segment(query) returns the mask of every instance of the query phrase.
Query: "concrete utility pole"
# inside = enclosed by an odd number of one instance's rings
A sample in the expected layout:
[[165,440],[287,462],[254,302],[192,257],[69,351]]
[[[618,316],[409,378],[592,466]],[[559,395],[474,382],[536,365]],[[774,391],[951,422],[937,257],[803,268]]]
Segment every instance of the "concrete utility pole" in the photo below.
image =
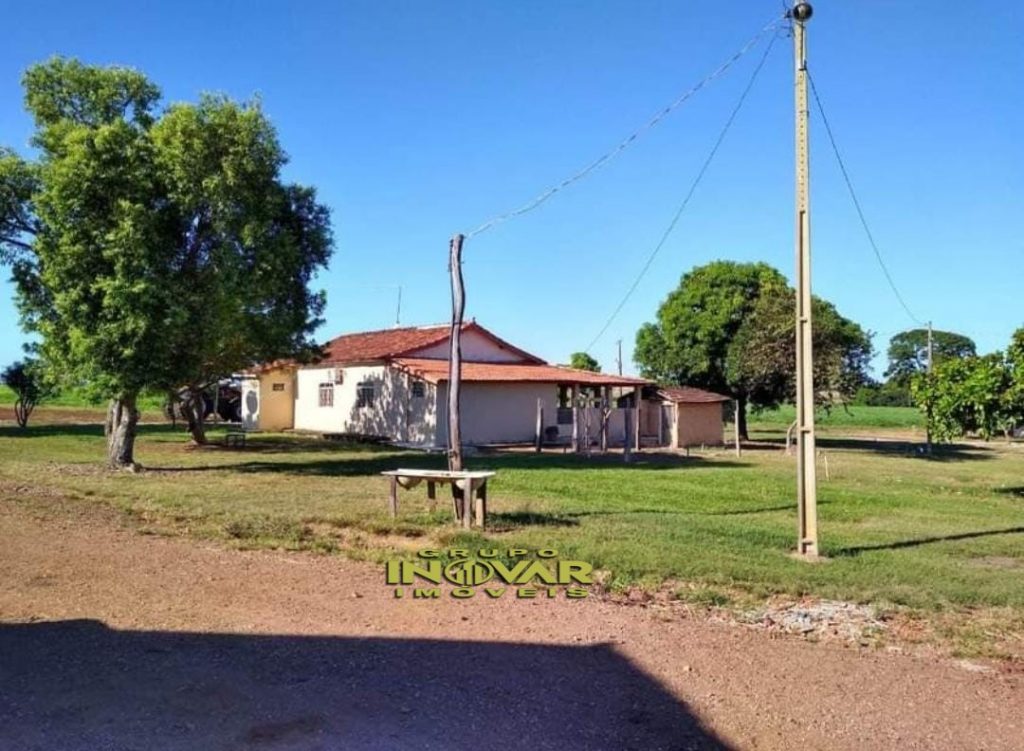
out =
[[[930,320],[927,325],[927,373],[930,380],[933,368],[933,332],[932,323]],[[929,400],[926,417],[926,452],[930,455],[932,451],[931,422],[931,405]]]
[[812,336],[812,305],[810,249],[808,122],[807,76],[805,26],[813,12],[810,3],[797,2],[788,13],[793,22],[795,73],[796,193],[796,372],[797,450],[797,492],[799,524],[797,554],[804,557],[813,558],[818,556],[816,460]]
[[617,363],[618,375],[621,376],[623,372],[622,363],[622,340],[618,338],[617,343],[618,352],[617,359]]

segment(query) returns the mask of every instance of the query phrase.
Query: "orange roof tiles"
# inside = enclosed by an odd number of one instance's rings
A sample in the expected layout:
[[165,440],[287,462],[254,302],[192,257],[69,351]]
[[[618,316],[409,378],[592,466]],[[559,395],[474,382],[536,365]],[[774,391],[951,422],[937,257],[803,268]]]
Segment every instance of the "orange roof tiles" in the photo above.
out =
[[[462,366],[462,380],[469,382],[522,382],[575,384],[599,386],[641,386],[651,383],[643,379],[613,375],[543,364],[464,362]],[[448,361],[416,358],[397,358],[393,363],[416,376],[433,383],[448,380]]]
[[[411,354],[416,351],[447,340],[451,328],[447,323],[429,326],[397,328],[375,331],[342,335],[327,342],[324,346],[325,357],[321,362],[328,363],[362,362],[391,359],[406,354]],[[463,324],[462,331],[475,331],[528,362],[541,363],[539,358],[515,347],[473,321]]]

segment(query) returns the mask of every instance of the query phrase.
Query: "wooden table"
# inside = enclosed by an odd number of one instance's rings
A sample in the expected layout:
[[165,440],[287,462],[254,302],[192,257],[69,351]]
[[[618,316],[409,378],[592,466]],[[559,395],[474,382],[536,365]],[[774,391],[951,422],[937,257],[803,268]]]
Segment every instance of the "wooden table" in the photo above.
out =
[[484,527],[486,522],[487,490],[488,480],[497,473],[490,471],[456,471],[421,469],[397,469],[380,473],[390,479],[389,512],[392,517],[396,517],[398,509],[398,486],[410,490],[425,481],[427,485],[427,496],[432,500],[436,498],[436,484],[452,485],[453,509],[456,521],[461,521],[463,527],[470,528],[474,517],[477,526]]

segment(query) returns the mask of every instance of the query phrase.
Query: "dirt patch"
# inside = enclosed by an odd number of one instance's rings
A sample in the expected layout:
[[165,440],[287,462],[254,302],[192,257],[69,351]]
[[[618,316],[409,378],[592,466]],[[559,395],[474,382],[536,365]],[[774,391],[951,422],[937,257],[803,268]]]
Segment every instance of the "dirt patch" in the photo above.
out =
[[742,614],[740,620],[753,626],[773,632],[797,635],[808,638],[837,640],[869,646],[887,629],[886,625],[872,606],[846,602],[822,600],[804,600],[797,602],[774,603]]
[[748,628],[673,611],[669,619],[657,607],[626,607],[601,599],[396,599],[384,584],[382,567],[331,556],[260,551],[240,552],[183,539],[140,536],[101,517],[35,517],[22,503],[0,502],[0,652],[6,656],[0,684],[0,747],[82,749],[102,747],[221,748],[471,749],[480,747],[623,749],[727,748],[732,749],[1018,749],[1024,730],[1024,674],[981,672],[954,662],[781,637],[792,627],[840,631],[876,617],[843,603],[791,603],[762,614],[778,628]]

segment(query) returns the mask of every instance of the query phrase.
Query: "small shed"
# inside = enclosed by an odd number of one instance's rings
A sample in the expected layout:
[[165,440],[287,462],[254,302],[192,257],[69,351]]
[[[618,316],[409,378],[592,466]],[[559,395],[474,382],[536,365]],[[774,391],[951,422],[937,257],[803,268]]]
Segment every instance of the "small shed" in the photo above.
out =
[[673,448],[682,448],[704,445],[722,445],[724,441],[724,424],[723,405],[733,400],[730,397],[697,388],[684,386],[658,387],[657,395],[662,401],[670,431],[668,445]]

